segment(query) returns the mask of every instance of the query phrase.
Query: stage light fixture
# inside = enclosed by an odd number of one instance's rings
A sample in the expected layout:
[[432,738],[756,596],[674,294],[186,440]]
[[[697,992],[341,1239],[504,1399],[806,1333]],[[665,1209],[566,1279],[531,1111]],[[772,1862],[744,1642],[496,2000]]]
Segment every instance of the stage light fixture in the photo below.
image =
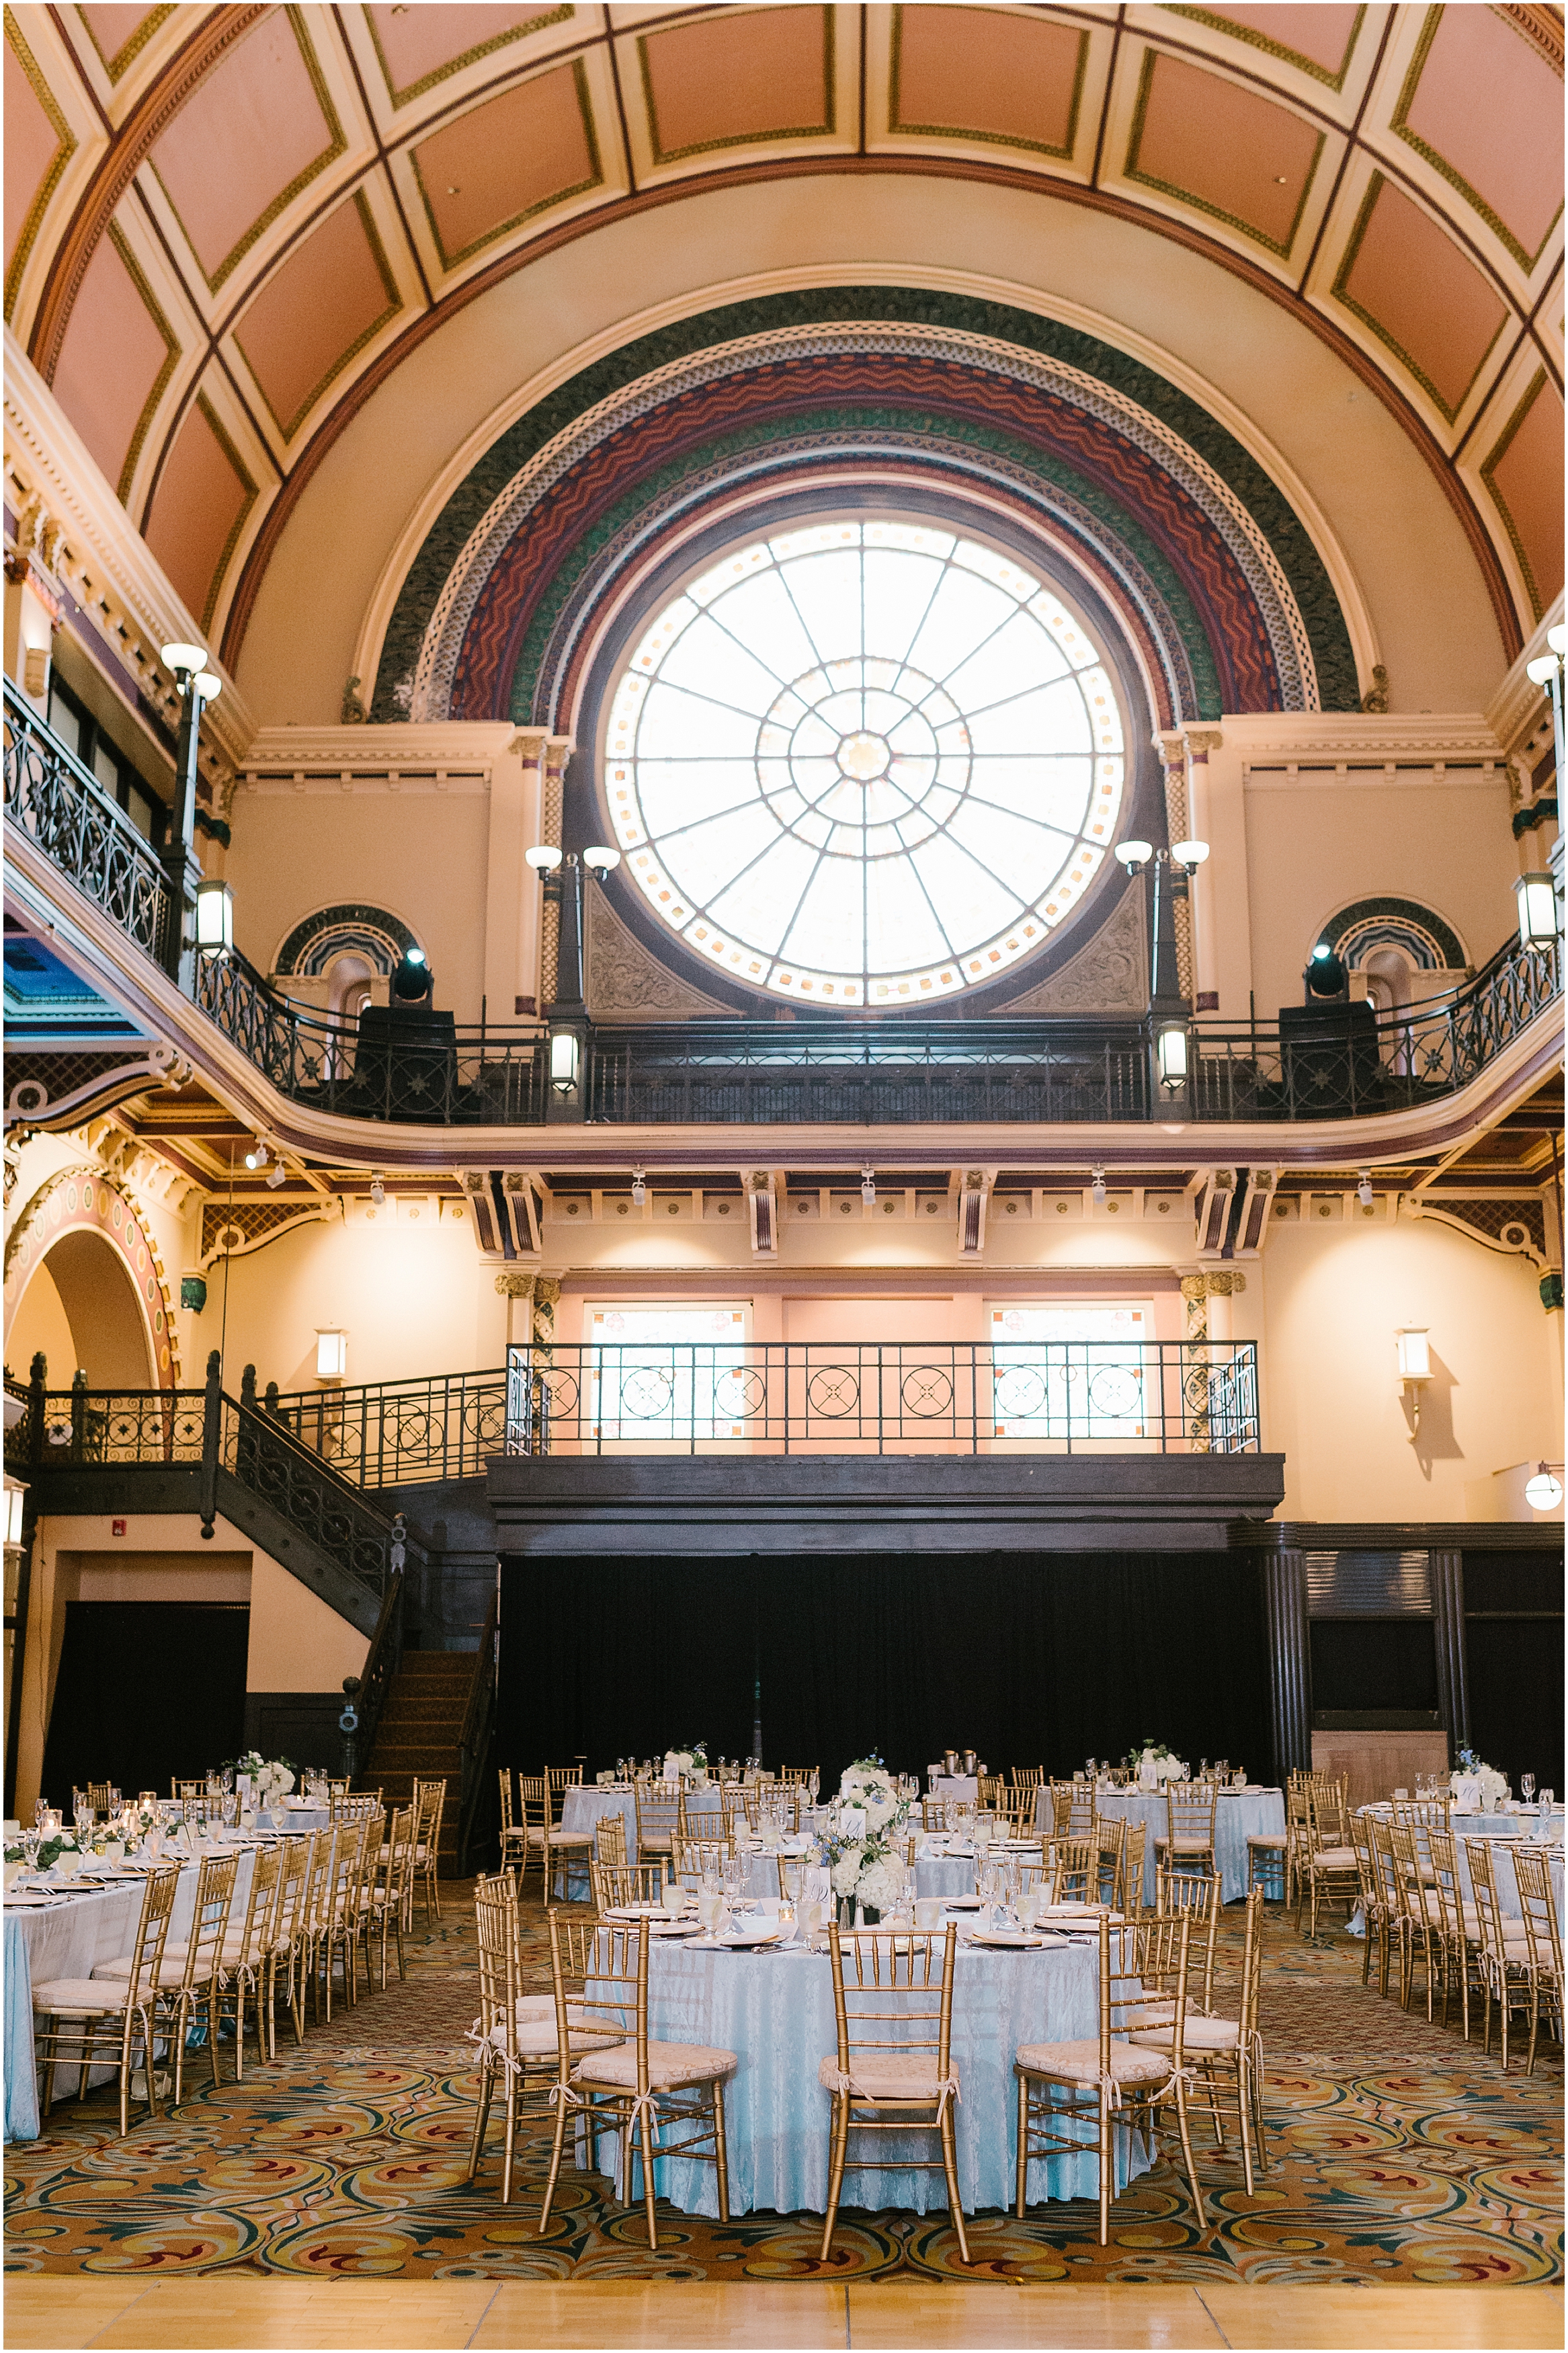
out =
[[281,1161],[276,1161],[268,1171],[265,1179],[268,1188],[277,1190],[286,1182],[286,1170]]
[[644,1172],[640,1169],[633,1171],[633,1178],[631,1187],[631,1199],[633,1204],[639,1208],[646,1204],[647,1189]]
[[1360,1175],[1357,1189],[1357,1199],[1363,1208],[1373,1207],[1374,1198],[1373,1189],[1371,1180],[1370,1171],[1363,1170]]
[[862,1171],[861,1196],[864,1204],[868,1207],[873,1206],[876,1199],[876,1187],[874,1171],[870,1166],[865,1166]]
[[258,1137],[244,1156],[244,1164],[247,1169],[254,1172],[266,1166],[268,1157],[268,1146]]
[[373,1204],[379,1208],[385,1202],[385,1190],[384,1181],[379,1174],[374,1174],[370,1187],[370,1198]]
[[1096,1206],[1103,1206],[1107,1198],[1107,1185],[1104,1169],[1100,1167],[1095,1167],[1091,1172],[1091,1198]]
[[1542,1460],[1535,1472],[1526,1483],[1524,1491],[1525,1498],[1533,1510],[1543,1512],[1554,1510],[1563,1501],[1564,1489],[1548,1463]]

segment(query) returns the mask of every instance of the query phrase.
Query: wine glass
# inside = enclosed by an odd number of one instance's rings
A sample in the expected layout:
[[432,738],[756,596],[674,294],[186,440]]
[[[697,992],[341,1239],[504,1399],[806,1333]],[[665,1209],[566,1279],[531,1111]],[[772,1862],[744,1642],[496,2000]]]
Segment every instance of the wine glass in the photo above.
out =
[[1521,1775],[1520,1784],[1524,1804],[1529,1805],[1533,1801],[1536,1787],[1536,1780],[1532,1772],[1526,1771]]

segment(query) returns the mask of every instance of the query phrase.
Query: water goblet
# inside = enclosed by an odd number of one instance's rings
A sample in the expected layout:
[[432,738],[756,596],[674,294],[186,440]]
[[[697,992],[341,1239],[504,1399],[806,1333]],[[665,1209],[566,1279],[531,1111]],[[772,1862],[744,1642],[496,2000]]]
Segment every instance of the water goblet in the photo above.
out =
[[1540,1808],[1542,1815],[1550,1813],[1553,1808],[1554,1793],[1551,1786],[1542,1786],[1539,1792]]
[[1533,1801],[1536,1787],[1535,1778],[1532,1772],[1521,1773],[1520,1785],[1525,1805],[1529,1805]]
[[726,1903],[722,1889],[710,1884],[706,1877],[699,1896],[698,1914],[700,1923],[706,1936],[712,1937],[719,1934],[726,1915]]

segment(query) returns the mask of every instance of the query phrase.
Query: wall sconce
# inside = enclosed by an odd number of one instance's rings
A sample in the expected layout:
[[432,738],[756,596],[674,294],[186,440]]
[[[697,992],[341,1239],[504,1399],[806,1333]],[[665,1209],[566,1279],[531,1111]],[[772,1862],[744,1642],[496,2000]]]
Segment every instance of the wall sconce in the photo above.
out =
[[205,879],[198,885],[196,892],[196,945],[203,953],[228,953],[234,945],[233,913],[233,893],[226,882],[216,879]]
[[1534,871],[1521,875],[1514,884],[1521,945],[1528,949],[1544,949],[1553,945],[1561,931],[1553,877],[1547,871]]
[[1526,1483],[1524,1490],[1525,1498],[1534,1511],[1544,1512],[1553,1511],[1562,1503],[1564,1491],[1561,1482],[1553,1474],[1551,1465],[1542,1460],[1535,1472]]
[[22,1543],[24,1506],[26,1489],[25,1484],[14,1483],[6,1479],[5,1485],[5,1546],[9,1548]]
[[1184,1018],[1164,1021],[1156,1030],[1155,1044],[1156,1069],[1160,1086],[1165,1092],[1173,1094],[1184,1089],[1188,1076],[1188,1029]]
[[342,1381],[346,1375],[348,1333],[341,1327],[317,1327],[316,1371],[319,1379]]
[[576,1030],[563,1028],[552,1032],[550,1039],[550,1077],[552,1089],[563,1094],[571,1092],[578,1085],[581,1043]]
[[1395,1333],[1398,1377],[1403,1394],[1410,1408],[1413,1435],[1419,1428],[1421,1388],[1432,1378],[1428,1341],[1429,1327],[1400,1327]]

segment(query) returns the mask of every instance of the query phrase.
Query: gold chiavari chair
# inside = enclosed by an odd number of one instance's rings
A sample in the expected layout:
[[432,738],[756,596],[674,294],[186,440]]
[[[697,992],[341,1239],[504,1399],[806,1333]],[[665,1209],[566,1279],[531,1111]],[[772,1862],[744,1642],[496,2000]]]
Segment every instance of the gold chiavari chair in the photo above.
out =
[[674,1875],[682,1886],[700,1890],[705,1874],[714,1873],[721,1875],[725,1865],[732,1857],[734,1850],[727,1840],[692,1837],[678,1841],[674,1852]]
[[1287,1908],[1296,1902],[1298,1931],[1300,1894],[1304,1883],[1300,1862],[1310,1843],[1310,1820],[1308,1776],[1292,1772],[1285,1795],[1286,1814],[1285,1903]]
[[154,1870],[146,1881],[133,1943],[123,1975],[44,1980],[31,1987],[35,2057],[40,2070],[41,2113],[47,2117],[52,2109],[57,2065],[80,2066],[79,2097],[86,2097],[91,2065],[108,2062],[116,2044],[121,2137],[127,2136],[132,2075],[139,2052],[150,2116],[158,2114],[158,2083],[154,2057],[156,2007],[167,1932],[181,1874],[177,1864]]
[[500,1862],[502,1871],[515,1863],[521,1871],[526,1871],[528,1857],[527,1825],[514,1819],[513,1767],[498,1767],[500,1799],[500,1818],[499,1839]]
[[1005,1802],[1005,1796],[1007,1785],[1005,1778],[1003,1774],[981,1775],[977,1779],[978,1805],[988,1810],[994,1810]]
[[200,2010],[205,2010],[206,2037],[214,2088],[219,2085],[218,2037],[218,2002],[229,1915],[239,1862],[238,1855],[205,1856],[200,1863],[193,1916],[184,1963],[177,1983],[169,1983],[166,1967],[156,1978],[159,2013],[173,2047],[174,2067],[171,2105],[175,2109],[182,2104],[184,2062],[190,2025]]
[[1212,1778],[1204,1778],[1186,1783],[1167,1783],[1165,1791],[1166,1828],[1164,1836],[1153,1840],[1156,1871],[1161,1867],[1197,1869],[1207,1876],[1215,1871],[1215,1830],[1218,1787]]
[[624,1815],[617,1810],[599,1817],[594,1826],[594,1859],[603,1863],[624,1865],[628,1862]]
[[[1069,2152],[1079,2158],[1086,2154],[1086,2130],[1094,2134],[1099,2174],[1100,2244],[1107,2245],[1114,2180],[1113,2137],[1117,2132],[1156,2135],[1165,2108],[1175,2105],[1182,2147],[1200,2230],[1205,2227],[1205,2211],[1192,2152],[1187,2113],[1185,2054],[1186,1994],[1191,1919],[1184,1912],[1179,1919],[1154,1916],[1114,1930],[1103,1913],[1099,1917],[1100,2003],[1098,2038],[1019,2046],[1014,2067],[1018,2088],[1016,2214],[1026,2216],[1028,2161]],[[1142,2029],[1163,2030],[1167,2038],[1159,2048],[1140,2047],[1131,2038]]]
[[318,1838],[330,1838],[331,1833],[312,1832],[304,1837],[290,1837],[284,1844],[271,1941],[266,1959],[264,1999],[269,2060],[276,2060],[276,2018],[279,1968],[284,1972],[285,1991],[298,2043],[302,2042],[303,2032],[297,1973],[310,1872]]
[[1389,1923],[1371,1825],[1373,1818],[1363,1811],[1352,1816],[1349,1829],[1357,1861],[1360,1901],[1365,1930],[1363,1940],[1363,1987],[1369,1982],[1374,1943],[1379,1954],[1379,1992],[1386,1996],[1390,1949]]
[[1130,1820],[1097,1815],[1093,1832],[1098,1858],[1097,1896],[1118,1913],[1128,1912],[1131,1878],[1135,1858],[1141,1862],[1143,1841],[1142,1825]]
[[1302,1899],[1310,1897],[1310,1935],[1315,1936],[1321,1901],[1342,1902],[1349,1913],[1359,1893],[1360,1875],[1343,1798],[1344,1782],[1342,1778],[1324,1790],[1314,1783],[1308,1786],[1308,1841],[1298,1857],[1298,1894],[1296,1926],[1299,1933]]
[[[1397,1955],[1401,2008],[1407,2008],[1412,1975],[1410,1922],[1400,1864],[1394,1851],[1392,1822],[1373,1814],[1368,1819],[1386,1944],[1391,1957]],[[1380,1982],[1380,1993],[1387,1994],[1386,1963]]]
[[256,1851],[242,1924],[237,1930],[231,1927],[224,1941],[217,1996],[217,2016],[223,2018],[226,2003],[230,2006],[235,2025],[236,2082],[243,2080],[247,2007],[254,2010],[258,2065],[268,2059],[267,2030],[263,2009],[267,1958],[271,1946],[283,1855],[275,1848]]
[[1428,2022],[1432,2021],[1436,1972],[1443,1968],[1447,1994],[1446,1953],[1426,1841],[1430,1832],[1397,1816],[1387,1827],[1405,1924],[1402,1940],[1407,1960],[1402,2006],[1408,2009],[1415,1964],[1418,1957],[1424,1968]]
[[171,1799],[179,1802],[189,1802],[200,1799],[205,1796],[205,1784],[201,1779],[175,1778],[171,1778]]
[[1049,1902],[1098,1902],[1100,1852],[1096,1837],[1091,1836],[1057,1839],[1045,1845],[1042,1854],[1050,1870]]
[[777,1775],[778,1781],[802,1788],[815,1777],[819,1778],[819,1769],[816,1767],[780,1767]]
[[569,1858],[584,1861],[591,1855],[595,1842],[594,1831],[569,1831],[556,1826],[552,1820],[552,1801],[546,1777],[518,1775],[518,1784],[526,1849],[525,1861],[519,1883],[526,1873],[526,1861],[537,1855],[542,1868],[542,1894],[546,1902],[552,1900],[552,1883],[559,1880],[561,1895],[564,1897]]
[[595,1915],[602,1917],[608,1910],[664,1904],[666,1865],[660,1862],[639,1864],[604,1864],[594,1861],[589,1867]]
[[389,1820],[387,1841],[369,1878],[361,1910],[367,1983],[370,1976],[372,1938],[377,1939],[379,1953],[379,1989],[386,1990],[389,1936],[395,1940],[400,1980],[406,1978],[404,1936],[405,1914],[411,1913],[417,1818],[416,1809],[411,1805],[393,1811]]
[[[796,1907],[800,1899],[802,1875],[811,1863],[810,1854],[788,1856],[779,1854],[774,1857],[781,1902]],[[911,1870],[913,1865],[913,1840],[908,1841],[907,1862]]]
[[682,1786],[678,1782],[637,1783],[635,1792],[637,1856],[639,1862],[672,1853],[676,1837],[682,1828]]
[[1505,1842],[1481,1838],[1465,1838],[1463,1842],[1479,1928],[1485,1992],[1483,2050],[1489,2053],[1493,2006],[1500,2014],[1501,2068],[1508,2073],[1510,2017],[1516,2009],[1531,2011],[1532,1989],[1529,1938],[1521,1918],[1518,1923],[1503,1912],[1498,1877],[1497,1847]]
[[733,1843],[740,1836],[756,1829],[761,1794],[756,1788],[736,1782],[721,1784],[721,1800],[724,1836]]
[[[1188,1916],[1193,1926],[1193,1941],[1189,1965],[1189,1999],[1204,2015],[1211,2015],[1217,1929],[1224,1904],[1222,1877],[1216,1873],[1203,1876],[1162,1865],[1156,1869],[1156,1915],[1163,1918]],[[1190,1977],[1201,1960],[1201,1986],[1194,1987]]]
[[947,1801],[942,1798],[926,1798],[921,1799],[921,1821],[922,1831],[927,1833],[943,1831],[947,1826]]
[[1050,1785],[1052,1817],[1052,1834],[1058,1838],[1067,1837],[1080,1838],[1092,1834],[1096,1817],[1095,1793],[1092,1786],[1085,1782],[1053,1780]]
[[[1258,2023],[1264,1901],[1262,1889],[1254,1889],[1247,1900],[1244,1950],[1238,2019],[1232,2020],[1188,2010],[1182,2029],[1185,2063],[1200,2072],[1207,2084],[1217,2148],[1225,2145],[1217,2096],[1219,2070],[1227,2069],[1234,2074],[1247,2195],[1254,2193],[1254,2141],[1258,2169],[1268,2169],[1267,2138],[1263,2108],[1264,2058]],[[1156,2026],[1137,2031],[1131,2038],[1136,2045],[1169,2053],[1173,2036],[1170,2026]],[[1177,1874],[1182,1901],[1186,1889],[1200,1883]]]
[[[558,2076],[557,2025],[553,1996],[524,1995],[515,1882],[508,1873],[478,1880],[474,1896],[481,2010],[468,2038],[479,2044],[479,2079],[475,2125],[467,2179],[472,2182],[478,2171],[498,2074],[505,2088],[501,2203],[511,2202],[519,2105],[531,2087],[542,2091]],[[584,2031],[574,2016],[568,2031],[570,2049],[578,2056],[597,2046],[603,2037]]]
[[412,1797],[418,1811],[415,1859],[416,1874],[423,1888],[426,1923],[441,1917],[438,1889],[439,1849],[447,1785],[446,1777],[429,1779],[415,1778]]
[[[864,1931],[829,1936],[837,2047],[819,2066],[818,2080],[833,2099],[829,2186],[820,2259],[828,2262],[845,2171],[868,2168],[943,2172],[962,2262],[970,2259],[957,2174],[953,2111],[960,2085],[951,2055],[951,2021],[956,1934],[951,1922],[943,1933]],[[922,2160],[870,2156],[858,2161],[847,2155],[848,2136],[901,2136],[916,2130],[938,2135],[940,2157]]]
[[545,1776],[551,1797],[552,1823],[557,1826],[561,1823],[566,1794],[570,1789],[582,1787],[584,1768],[580,1764],[568,1767],[547,1767]]
[[1424,1831],[1436,1828],[1442,1832],[1449,1831],[1452,1797],[1440,1796],[1436,1798],[1413,1799],[1395,1797],[1392,1801],[1393,1820]]
[[1444,2021],[1446,2025],[1451,1989],[1457,1979],[1459,1993],[1463,2040],[1469,2040],[1471,1994],[1485,2000],[1486,1976],[1479,1916],[1473,1900],[1466,1894],[1460,1876],[1455,1836],[1432,1830],[1426,1837],[1444,1953]]
[[1533,2073],[1541,2017],[1544,2013],[1561,2045],[1563,2036],[1562,1937],[1547,1850],[1518,1841],[1511,1851],[1521,1904],[1531,1986],[1531,2035],[1526,2073]]
[[306,1989],[310,1990],[317,2023],[322,2019],[322,2000],[320,1964],[321,1951],[327,1936],[338,1872],[338,1853],[341,1828],[328,1828],[314,1834],[310,1867],[301,1901],[299,1967],[299,1995],[301,2021]]
[[1044,1768],[1040,1767],[1030,1767],[1015,1766],[1010,1768],[1010,1778],[1013,1788],[1016,1790],[1033,1792],[1037,1791],[1042,1787],[1044,1780]]
[[[553,2148],[540,2223],[541,2236],[548,2228],[569,2116],[584,2111],[592,2135],[612,2125],[619,2135],[623,2205],[631,2205],[635,2165],[640,2156],[650,2253],[658,2250],[654,2170],[658,2157],[677,2155],[715,2165],[720,2221],[730,2219],[723,2084],[739,2064],[735,2053],[714,2047],[655,2041],[648,2034],[647,1981],[649,1936],[638,1928],[576,1921],[553,1909],[549,1913],[558,2071]],[[574,2063],[571,2043],[574,2018],[576,2032],[601,2032],[607,2041]],[[688,2137],[672,2141],[661,2137],[672,2126]]]
[[360,1924],[360,1894],[364,1864],[364,1849],[371,1824],[363,1819],[339,1820],[331,1866],[322,1884],[317,1955],[329,2025],[331,2018],[334,1961],[341,1958],[345,2006],[357,2005],[357,1956]]

